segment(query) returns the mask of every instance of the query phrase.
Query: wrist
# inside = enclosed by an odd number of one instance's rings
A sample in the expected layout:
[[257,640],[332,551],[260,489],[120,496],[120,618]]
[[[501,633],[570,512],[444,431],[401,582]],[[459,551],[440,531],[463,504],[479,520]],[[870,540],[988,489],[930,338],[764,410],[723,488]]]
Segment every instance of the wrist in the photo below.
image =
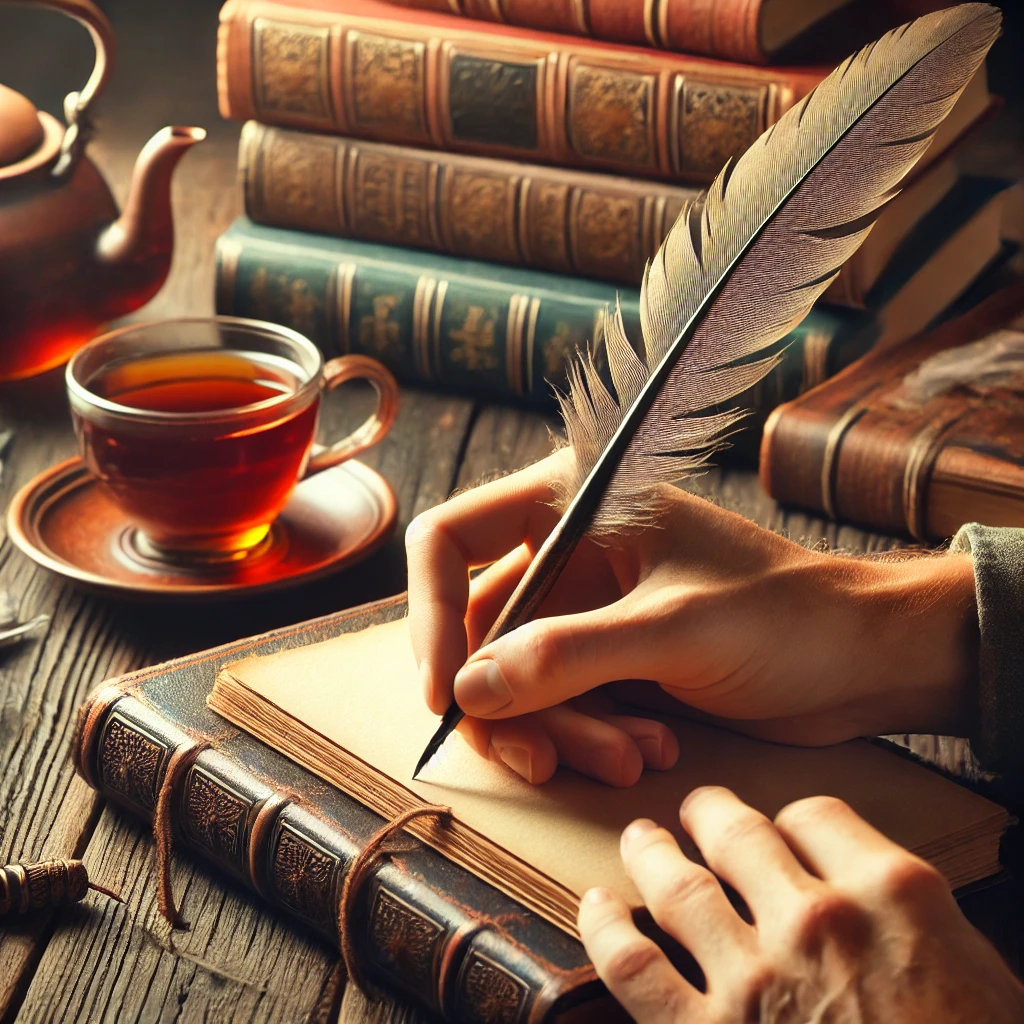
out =
[[861,609],[860,619],[868,633],[862,649],[872,652],[862,663],[864,700],[861,708],[866,734],[912,732],[964,736],[973,720],[978,670],[978,615],[972,558],[964,553],[910,558],[899,562],[862,562],[854,599]]

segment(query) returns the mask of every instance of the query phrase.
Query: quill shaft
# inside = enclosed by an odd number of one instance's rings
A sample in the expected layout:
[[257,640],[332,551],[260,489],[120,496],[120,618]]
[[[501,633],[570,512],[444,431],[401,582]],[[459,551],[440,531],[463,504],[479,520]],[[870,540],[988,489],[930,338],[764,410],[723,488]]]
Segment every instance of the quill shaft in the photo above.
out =
[[[509,599],[482,642],[482,648],[532,619],[550,593],[580,540],[586,534],[605,490],[612,478],[626,448],[674,365],[673,354],[670,350],[651,376],[639,397],[620,424],[615,434],[564,513],[536,554]],[[413,776],[414,780],[455,729],[465,715],[453,700],[417,763]],[[683,341],[693,331],[703,309],[718,295],[729,274],[725,274],[681,333],[678,341]]]

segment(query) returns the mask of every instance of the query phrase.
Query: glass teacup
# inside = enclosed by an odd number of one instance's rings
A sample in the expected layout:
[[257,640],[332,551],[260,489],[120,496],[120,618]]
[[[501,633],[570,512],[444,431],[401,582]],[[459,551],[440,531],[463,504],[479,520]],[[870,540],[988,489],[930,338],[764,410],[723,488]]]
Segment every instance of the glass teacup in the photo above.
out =
[[[171,320],[125,327],[95,339],[72,357],[65,374],[75,429],[86,465],[141,533],[136,544],[145,555],[175,560],[225,560],[243,557],[261,543],[299,480],[343,462],[377,443],[390,429],[397,407],[398,389],[393,377],[381,364],[365,356],[346,355],[325,363],[318,349],[303,336],[287,328],[258,321],[227,317]],[[329,447],[313,454],[321,393],[355,377],[368,380],[378,392],[376,410],[356,431]]]

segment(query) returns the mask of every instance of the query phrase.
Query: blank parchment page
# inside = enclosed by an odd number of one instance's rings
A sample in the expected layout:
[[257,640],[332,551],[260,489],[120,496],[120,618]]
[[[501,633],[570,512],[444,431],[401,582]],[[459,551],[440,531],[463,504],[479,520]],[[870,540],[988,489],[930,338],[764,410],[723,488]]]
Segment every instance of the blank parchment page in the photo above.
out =
[[615,887],[636,906],[639,898],[621,868],[618,843],[622,828],[637,816],[650,817],[682,836],[677,814],[681,799],[698,784],[724,785],[770,816],[793,799],[816,794],[838,795],[889,836],[910,849],[922,850],[960,833],[964,838],[991,830],[993,819],[1006,819],[1002,809],[923,768],[861,740],[829,748],[801,749],[761,742],[712,727],[670,717],[664,719],[678,735],[681,754],[677,767],[666,772],[646,772],[635,787],[617,790],[562,768],[550,782],[534,787],[505,767],[478,757],[456,733],[416,782],[411,777],[416,760],[438,723],[423,701],[405,619],[324,642],[230,665],[230,674],[258,695],[432,803],[447,804],[463,822],[578,895],[594,884]]

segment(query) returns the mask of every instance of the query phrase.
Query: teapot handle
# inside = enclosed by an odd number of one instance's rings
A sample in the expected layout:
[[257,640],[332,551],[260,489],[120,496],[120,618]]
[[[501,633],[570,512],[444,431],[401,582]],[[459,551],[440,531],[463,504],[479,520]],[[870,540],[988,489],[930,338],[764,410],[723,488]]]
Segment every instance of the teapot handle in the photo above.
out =
[[58,160],[52,172],[54,177],[60,177],[71,171],[88,139],[91,127],[88,111],[89,105],[106,85],[113,71],[116,52],[116,40],[113,28],[106,15],[90,0],[27,0],[31,5],[48,8],[68,15],[86,27],[93,41],[96,57],[91,75],[82,90],[69,93],[64,102],[64,111],[67,128],[64,135]]

